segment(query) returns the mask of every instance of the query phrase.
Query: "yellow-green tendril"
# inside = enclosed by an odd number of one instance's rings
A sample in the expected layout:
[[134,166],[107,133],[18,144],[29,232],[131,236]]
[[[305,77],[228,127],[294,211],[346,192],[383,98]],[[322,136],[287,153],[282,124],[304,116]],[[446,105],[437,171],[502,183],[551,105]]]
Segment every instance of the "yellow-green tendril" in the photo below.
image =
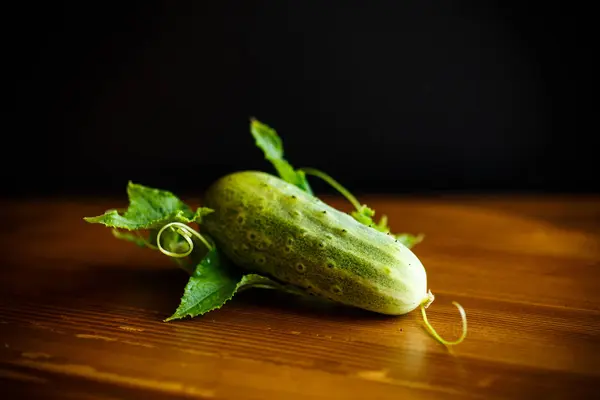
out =
[[[185,224],[178,222],[172,222],[167,224],[160,229],[157,235],[157,239],[156,239],[158,248],[162,253],[168,256],[178,258],[182,258],[186,257],[192,253],[194,246],[192,235],[199,239],[210,251],[212,247],[206,239],[199,233]],[[188,250],[183,253],[179,253],[170,251],[163,248],[161,244],[160,238],[162,234],[165,230],[169,228],[173,229],[173,227],[176,227],[175,232],[181,235],[188,244]]]
[[463,307],[457,302],[453,301],[452,304],[456,306],[460,312],[462,324],[462,333],[460,337],[454,341],[449,341],[444,339],[437,333],[428,320],[425,309],[433,302],[434,298],[433,294],[429,290],[427,297],[423,301],[421,305],[421,311],[425,326],[431,335],[437,340],[446,346],[450,346],[459,344],[466,338],[467,332],[467,320],[465,311]]
[[357,210],[361,210],[361,205],[359,202],[349,191],[333,178],[327,174],[319,170],[311,168],[301,168],[300,170],[309,175],[315,176],[325,181],[345,197]]

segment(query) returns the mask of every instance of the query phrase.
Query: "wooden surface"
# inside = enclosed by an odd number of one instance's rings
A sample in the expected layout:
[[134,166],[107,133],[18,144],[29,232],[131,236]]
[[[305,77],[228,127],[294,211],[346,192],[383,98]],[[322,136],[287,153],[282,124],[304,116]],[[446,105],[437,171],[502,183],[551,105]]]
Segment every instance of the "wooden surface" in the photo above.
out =
[[402,317],[386,317],[348,309],[315,306],[290,296],[259,289],[238,295],[220,310],[195,319],[168,323],[162,322],[176,307],[187,277],[164,255],[114,239],[107,228],[84,223],[81,218],[125,205],[124,200],[11,202],[1,203],[0,310],[0,392],[5,399],[35,398],[140,399],[192,397],[213,399],[345,399],[458,398],[591,398],[600,391],[600,198],[461,198],[429,199],[361,199],[388,215],[395,230],[426,233],[425,241],[413,249],[427,268],[431,290],[438,297],[428,310],[429,319],[442,335],[451,339],[458,334],[459,314],[451,303],[455,299],[465,307],[470,328],[466,341],[449,351],[426,334],[418,311]]

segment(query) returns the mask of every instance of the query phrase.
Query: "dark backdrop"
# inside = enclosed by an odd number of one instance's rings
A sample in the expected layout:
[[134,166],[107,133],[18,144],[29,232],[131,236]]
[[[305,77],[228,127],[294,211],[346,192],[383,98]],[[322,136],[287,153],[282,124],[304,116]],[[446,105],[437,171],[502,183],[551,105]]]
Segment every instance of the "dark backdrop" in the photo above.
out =
[[584,16],[592,12],[584,6],[518,1],[216,1],[164,2],[48,2],[38,5],[20,3],[6,8],[5,78],[13,96],[3,130],[3,192],[15,194],[122,194],[128,180],[187,193],[200,193],[212,180],[230,171],[249,168],[272,170],[253,143],[247,125],[251,115],[275,127],[285,142],[288,159],[296,166],[311,166],[325,170],[357,192],[413,193],[436,192],[590,192],[599,190],[594,171],[595,139],[584,136],[598,129],[590,124],[591,49],[587,42]]

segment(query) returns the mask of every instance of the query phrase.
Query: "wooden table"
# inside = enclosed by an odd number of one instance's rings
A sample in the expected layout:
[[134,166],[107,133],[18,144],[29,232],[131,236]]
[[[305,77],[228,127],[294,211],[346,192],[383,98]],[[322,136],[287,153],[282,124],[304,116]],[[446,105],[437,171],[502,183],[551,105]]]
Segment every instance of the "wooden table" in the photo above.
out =
[[[600,198],[596,197],[494,197],[385,198],[361,199],[389,215],[394,230],[425,233],[426,239],[413,249],[427,268],[431,289],[437,298],[428,310],[429,320],[445,338],[456,337],[460,314],[451,303],[454,299],[466,308],[469,326],[467,340],[450,350],[433,340],[424,329],[419,311],[400,317],[385,317],[355,310],[314,306],[289,295],[258,289],[240,294],[219,310],[188,321],[162,322],[177,306],[187,276],[162,254],[114,239],[107,228],[83,222],[81,217],[100,214],[106,209],[126,205],[123,199],[83,200],[5,201],[1,204],[0,313],[0,392],[3,399],[37,398],[128,399],[178,398],[235,399],[301,399],[502,398],[590,398],[600,393]],[[335,205],[347,207],[340,199],[328,199]]]

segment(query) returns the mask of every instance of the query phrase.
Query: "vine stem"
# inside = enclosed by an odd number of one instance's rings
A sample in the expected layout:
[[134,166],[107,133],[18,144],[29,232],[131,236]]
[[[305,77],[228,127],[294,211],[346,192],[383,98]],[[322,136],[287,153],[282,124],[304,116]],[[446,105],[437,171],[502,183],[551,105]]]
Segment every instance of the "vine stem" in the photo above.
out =
[[312,168],[300,168],[299,170],[304,172],[305,174],[314,176],[320,178],[326,182],[335,189],[341,194],[358,210],[360,211],[361,205],[357,198],[353,195],[343,186],[333,178],[327,174],[319,170]]

